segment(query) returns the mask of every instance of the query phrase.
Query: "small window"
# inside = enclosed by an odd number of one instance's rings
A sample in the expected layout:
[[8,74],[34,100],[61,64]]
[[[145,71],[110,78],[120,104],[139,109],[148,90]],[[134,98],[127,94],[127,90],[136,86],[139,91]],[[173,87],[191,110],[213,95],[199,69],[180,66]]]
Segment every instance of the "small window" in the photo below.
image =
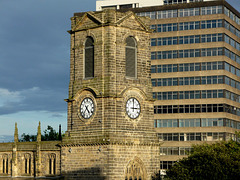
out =
[[85,78],[90,78],[94,77],[94,41],[91,37],[87,37],[87,39],[85,43]]
[[49,154],[49,174],[51,175],[55,175],[56,173],[56,155],[54,154]]
[[24,160],[25,166],[25,174],[31,174],[31,155],[29,154],[25,154],[25,162]]
[[129,77],[136,78],[136,73],[137,75],[136,68],[136,49],[137,51],[136,43],[135,39],[132,37],[128,37],[126,40],[126,55],[125,53],[126,57],[126,76]]
[[126,5],[121,5],[119,6],[121,10],[122,9],[126,9],[133,8],[133,4],[124,4]]
[[9,162],[7,153],[6,155],[5,153],[2,157],[2,173],[4,174],[8,174]]

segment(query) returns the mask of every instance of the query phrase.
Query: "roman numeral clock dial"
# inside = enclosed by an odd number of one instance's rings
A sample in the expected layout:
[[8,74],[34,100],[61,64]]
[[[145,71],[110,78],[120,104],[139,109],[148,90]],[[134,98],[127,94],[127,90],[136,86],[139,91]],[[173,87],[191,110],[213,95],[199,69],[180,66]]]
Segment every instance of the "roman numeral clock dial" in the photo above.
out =
[[132,119],[135,119],[139,117],[141,110],[140,104],[138,100],[135,98],[129,98],[126,103],[126,112],[128,116]]
[[92,99],[87,97],[88,98],[83,99],[83,100],[80,106],[80,111],[81,115],[84,119],[88,119],[91,118],[91,117],[94,113],[95,108],[94,103]]

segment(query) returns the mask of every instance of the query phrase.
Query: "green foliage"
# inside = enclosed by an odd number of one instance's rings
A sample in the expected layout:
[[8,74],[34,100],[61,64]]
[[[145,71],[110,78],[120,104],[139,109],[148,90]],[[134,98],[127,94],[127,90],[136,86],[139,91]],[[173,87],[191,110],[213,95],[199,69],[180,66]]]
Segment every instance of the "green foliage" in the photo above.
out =
[[37,135],[31,135],[23,133],[21,136],[21,139],[18,140],[21,142],[30,142],[38,140],[37,139]]
[[[59,133],[54,130],[51,126],[48,126],[47,129],[44,130],[42,135],[41,136],[41,140],[44,141],[48,141],[61,140],[61,134],[59,137]],[[21,136],[21,139],[18,141],[23,142],[32,142],[37,140],[37,135],[31,135],[23,133]]]
[[59,133],[58,133],[50,126],[49,125],[45,131],[44,129],[44,133],[41,137],[41,140],[44,141],[50,141],[59,140]]
[[240,143],[231,140],[227,142],[221,142],[214,144],[209,144],[197,145],[193,146],[193,150],[187,158],[184,158],[178,162],[175,163],[172,168],[167,171],[167,179],[176,180],[200,180],[204,179],[219,180],[231,180],[240,179]]

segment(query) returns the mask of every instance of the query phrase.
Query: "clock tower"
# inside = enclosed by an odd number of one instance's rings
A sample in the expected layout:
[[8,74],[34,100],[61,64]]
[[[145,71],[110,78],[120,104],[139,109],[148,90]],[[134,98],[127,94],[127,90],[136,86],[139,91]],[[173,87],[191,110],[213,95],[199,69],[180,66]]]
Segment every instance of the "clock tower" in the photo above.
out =
[[72,27],[70,31],[71,37],[70,80],[69,87],[68,110],[68,126],[66,135],[62,142],[62,173],[69,179],[117,179],[128,180],[133,179],[140,180],[151,179],[151,175],[159,169],[159,142],[153,126],[153,104],[150,71],[150,65],[149,36],[151,32],[148,26],[149,19],[137,16],[132,12],[121,13],[114,10],[105,10],[100,12],[75,13],[71,20],[72,22]]

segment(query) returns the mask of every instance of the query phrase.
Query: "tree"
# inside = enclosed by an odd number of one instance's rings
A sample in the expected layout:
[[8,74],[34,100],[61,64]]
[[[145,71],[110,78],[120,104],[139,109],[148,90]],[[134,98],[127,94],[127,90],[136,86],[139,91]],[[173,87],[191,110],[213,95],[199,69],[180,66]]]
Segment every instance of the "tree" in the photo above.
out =
[[21,136],[21,139],[18,141],[23,142],[29,142],[36,141],[37,137],[37,135],[31,135],[23,133]]
[[231,180],[240,179],[240,143],[232,140],[227,142],[224,141],[213,144],[209,144],[197,145],[193,146],[193,150],[187,158],[184,158],[178,162],[175,163],[167,172],[167,179],[175,180],[184,180],[189,179],[200,180],[204,179],[219,180]]
[[[42,135],[41,136],[41,140],[44,141],[48,141],[61,140],[62,136],[61,138],[61,134],[60,136],[59,133],[50,126],[47,126],[47,129],[44,130]],[[21,136],[21,139],[18,141],[23,142],[29,142],[36,141],[37,139],[37,135],[31,135],[23,133]]]
[[44,130],[44,134],[41,136],[41,140],[44,141],[50,141],[59,140],[59,133],[56,132],[52,127],[48,125],[47,129]]

